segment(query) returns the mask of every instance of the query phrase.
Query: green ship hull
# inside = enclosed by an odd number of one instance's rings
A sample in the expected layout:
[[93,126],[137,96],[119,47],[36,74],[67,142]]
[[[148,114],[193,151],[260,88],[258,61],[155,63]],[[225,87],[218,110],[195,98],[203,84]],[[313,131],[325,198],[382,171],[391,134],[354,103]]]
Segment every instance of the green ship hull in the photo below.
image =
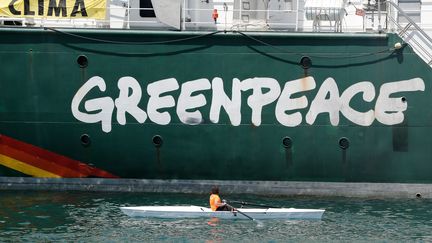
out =
[[432,184],[432,141],[432,112],[429,107],[432,71],[406,44],[399,49],[394,44],[404,42],[395,34],[313,34],[218,32],[220,33],[68,30],[2,28],[0,42],[1,77],[0,82],[0,177],[26,177],[163,179],[253,181],[366,182]]

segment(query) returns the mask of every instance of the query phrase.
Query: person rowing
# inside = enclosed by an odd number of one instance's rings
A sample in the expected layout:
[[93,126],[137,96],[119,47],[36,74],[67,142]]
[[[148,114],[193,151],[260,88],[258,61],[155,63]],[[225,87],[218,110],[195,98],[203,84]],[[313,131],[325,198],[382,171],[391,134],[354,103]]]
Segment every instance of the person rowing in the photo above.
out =
[[224,200],[221,201],[220,197],[219,196],[219,188],[216,186],[214,186],[211,191],[210,200],[210,206],[212,211],[230,211],[234,213],[234,216],[236,216],[236,212],[237,212],[249,219],[255,221],[255,219],[251,217],[239,210],[235,208],[230,205]]
[[231,206],[227,205],[225,201],[221,201],[219,194],[219,189],[217,186],[213,186],[211,190],[210,201],[210,206],[212,211],[232,211],[233,209]]

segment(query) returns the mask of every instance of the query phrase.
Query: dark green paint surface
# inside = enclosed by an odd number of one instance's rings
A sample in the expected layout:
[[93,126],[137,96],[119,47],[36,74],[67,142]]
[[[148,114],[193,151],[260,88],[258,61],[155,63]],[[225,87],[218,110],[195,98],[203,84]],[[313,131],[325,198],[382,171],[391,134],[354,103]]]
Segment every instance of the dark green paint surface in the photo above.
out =
[[[0,29],[0,133],[86,163],[126,178],[262,180],[342,181],[365,182],[432,182],[432,120],[430,86],[432,71],[412,50],[409,46],[400,51],[392,51],[393,44],[401,41],[396,35],[353,35],[269,34],[249,33],[248,35],[275,46],[268,46],[236,33],[220,34],[172,43],[147,45],[115,44],[87,40],[48,30]],[[108,86],[104,93],[94,89],[83,100],[106,96],[118,98],[117,80],[130,75],[139,81],[143,94],[139,107],[146,111],[148,98],[146,88],[149,83],[168,78],[176,78],[179,84],[196,79],[220,77],[224,80],[225,92],[231,97],[232,78],[244,79],[256,77],[269,77],[278,80],[282,89],[285,82],[307,76],[314,76],[317,88],[300,94],[308,97],[309,107],[302,110],[303,122],[299,127],[286,127],[278,123],[274,113],[276,101],[263,108],[261,126],[253,126],[251,122],[251,110],[246,103],[251,91],[242,92],[241,126],[232,126],[227,115],[222,108],[218,125],[209,121],[209,113],[212,94],[211,90],[199,92],[205,95],[208,104],[200,109],[204,119],[202,124],[194,126],[183,124],[177,116],[175,107],[166,109],[171,115],[171,123],[165,126],[154,124],[148,118],[144,124],[139,123],[128,114],[126,125],[118,125],[114,110],[112,132],[103,133],[100,123],[86,124],[74,118],[71,111],[71,101],[78,89],[92,76],[101,76]],[[374,101],[367,103],[357,94],[350,103],[351,107],[360,111],[374,109],[380,86],[384,83],[422,77],[426,87],[424,92],[406,92],[397,94],[406,97],[408,104],[404,122],[394,126],[387,126],[375,121],[369,128],[356,125],[340,114],[339,126],[331,126],[327,113],[319,115],[313,125],[305,123],[305,116],[321,84],[327,77],[334,77],[341,93],[352,84],[371,80],[377,92]],[[99,39],[136,42],[163,41],[193,37],[195,33],[159,32],[62,30],[74,34]],[[299,63],[302,56],[310,56],[313,66],[305,71]],[[350,145],[347,150],[340,149],[338,142],[341,137],[349,138]],[[88,67],[80,68],[76,59],[81,55],[88,57]],[[15,176],[20,174],[1,166],[0,176]],[[154,146],[151,139],[156,135],[162,136],[163,144],[159,149]],[[83,146],[79,138],[87,133],[91,140],[90,146]],[[283,146],[282,139],[287,136],[293,140],[293,146],[288,149]],[[180,90],[168,93],[177,100]],[[80,109],[85,111],[82,103]]]

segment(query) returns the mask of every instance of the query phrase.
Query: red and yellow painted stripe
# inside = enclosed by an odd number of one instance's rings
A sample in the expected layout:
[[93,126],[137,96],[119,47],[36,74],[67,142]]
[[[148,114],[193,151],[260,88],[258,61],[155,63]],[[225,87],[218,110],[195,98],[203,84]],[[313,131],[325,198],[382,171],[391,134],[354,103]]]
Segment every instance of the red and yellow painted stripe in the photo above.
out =
[[118,177],[106,171],[93,167],[81,162],[44,149],[0,134],[0,164],[9,168],[34,177],[55,178],[74,178],[89,177],[112,178],[118,178]]

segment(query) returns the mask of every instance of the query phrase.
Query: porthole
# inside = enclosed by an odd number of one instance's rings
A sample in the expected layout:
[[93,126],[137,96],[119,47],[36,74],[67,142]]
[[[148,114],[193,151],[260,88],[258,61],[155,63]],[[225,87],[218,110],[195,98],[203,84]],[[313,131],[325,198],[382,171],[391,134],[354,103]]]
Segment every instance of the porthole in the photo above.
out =
[[292,139],[289,137],[284,137],[282,140],[282,145],[286,148],[291,148],[292,146]]
[[341,139],[340,137],[339,144],[340,148],[344,150],[348,149],[350,145],[350,143],[348,139],[344,137],[342,137]]
[[305,56],[301,58],[300,63],[303,68],[304,69],[308,69],[312,66],[312,62],[310,58],[306,56]]
[[88,66],[88,58],[84,55],[80,55],[77,59],[77,61],[78,65],[82,68],[84,68]]
[[80,140],[82,145],[85,147],[89,146],[91,142],[90,136],[87,134],[83,134],[82,136],[81,134]]
[[161,147],[163,143],[163,140],[161,136],[159,135],[155,135],[152,139],[152,141],[155,147]]

